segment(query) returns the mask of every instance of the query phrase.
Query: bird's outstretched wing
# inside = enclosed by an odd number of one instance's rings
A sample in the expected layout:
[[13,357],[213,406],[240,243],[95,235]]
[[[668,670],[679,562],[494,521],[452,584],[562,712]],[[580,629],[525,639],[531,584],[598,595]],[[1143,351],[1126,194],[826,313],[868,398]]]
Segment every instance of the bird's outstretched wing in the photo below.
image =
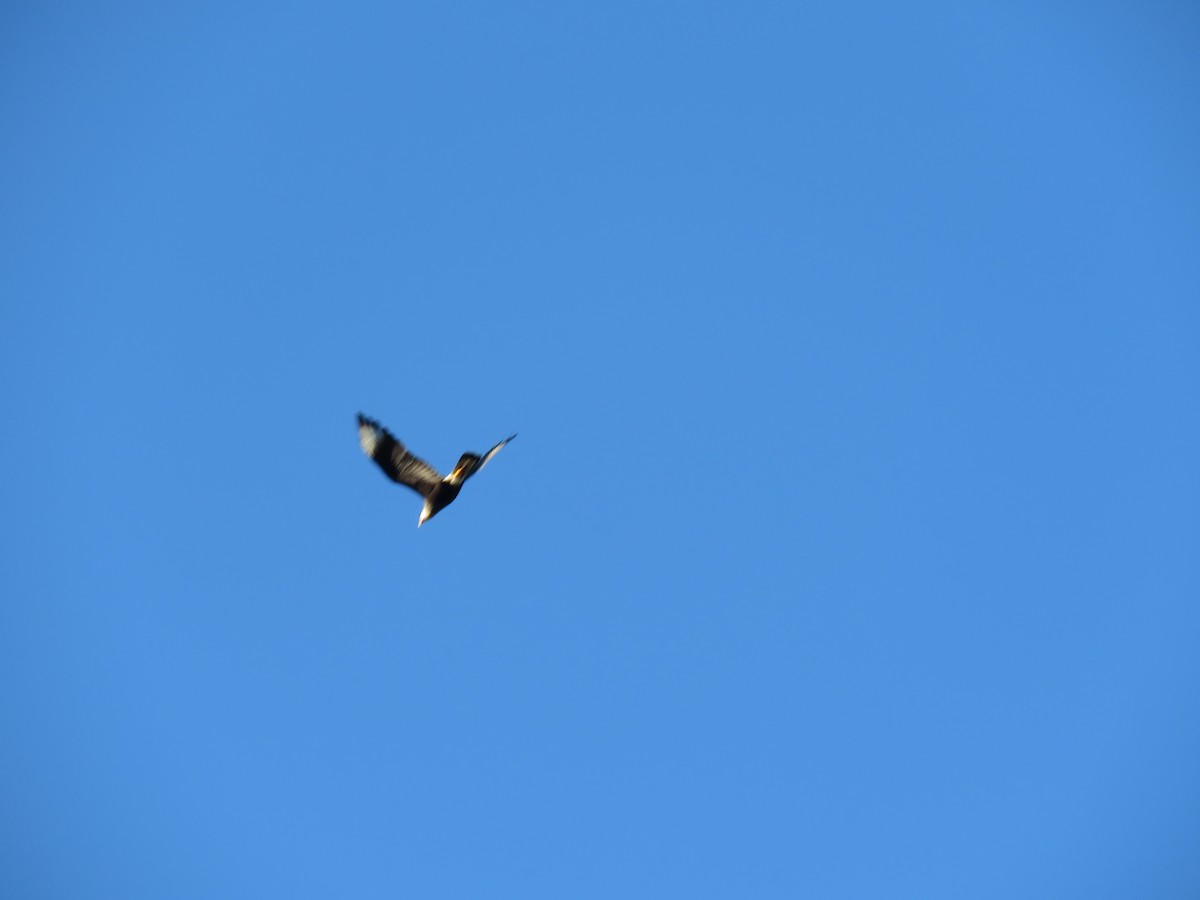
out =
[[515,438],[517,434],[513,434],[496,444],[485,454],[481,456],[471,453],[464,453],[448,477],[452,482],[460,484],[477,472],[501,449],[510,441]]
[[413,489],[427,498],[442,480],[441,475],[428,463],[410,453],[403,444],[377,422],[359,413],[357,417],[359,440],[363,452],[375,462],[390,479]]

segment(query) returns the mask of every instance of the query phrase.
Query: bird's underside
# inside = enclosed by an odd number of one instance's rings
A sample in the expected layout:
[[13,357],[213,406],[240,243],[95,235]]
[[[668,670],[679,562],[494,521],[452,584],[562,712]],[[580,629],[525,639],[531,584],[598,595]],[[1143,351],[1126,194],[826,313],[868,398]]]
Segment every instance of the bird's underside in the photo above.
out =
[[405,445],[377,422],[359,413],[357,417],[359,440],[363,452],[375,462],[388,478],[419,493],[425,501],[418,523],[418,527],[450,504],[458,495],[466,480],[481,469],[497,452],[517,435],[511,435],[495,445],[483,455],[464,453],[449,475],[443,476],[431,465],[408,451]]

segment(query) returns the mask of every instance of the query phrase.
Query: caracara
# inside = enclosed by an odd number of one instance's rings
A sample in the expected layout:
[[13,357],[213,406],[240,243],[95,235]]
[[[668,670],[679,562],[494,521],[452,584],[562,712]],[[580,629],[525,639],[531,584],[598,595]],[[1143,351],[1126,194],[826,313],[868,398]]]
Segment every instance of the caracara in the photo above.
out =
[[465,481],[484,466],[497,452],[517,435],[511,435],[498,443],[482,456],[465,452],[448,476],[443,477],[428,463],[410,453],[403,444],[377,422],[359,413],[357,417],[359,442],[363,452],[375,462],[390,479],[413,489],[424,497],[424,505],[418,521],[418,527],[451,503],[458,495]]

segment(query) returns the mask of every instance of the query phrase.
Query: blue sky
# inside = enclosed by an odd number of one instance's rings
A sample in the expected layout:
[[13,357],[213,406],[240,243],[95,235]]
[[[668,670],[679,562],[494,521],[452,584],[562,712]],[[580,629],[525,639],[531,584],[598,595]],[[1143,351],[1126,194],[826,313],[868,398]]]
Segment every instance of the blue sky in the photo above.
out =
[[[1200,502],[1197,339],[1200,335],[1200,18],[1188,3],[948,3],[263,4],[62,3],[6,9],[0,29],[0,342],[5,478],[0,491],[0,882],[4,896],[31,898],[489,897],[1192,898],[1200,894]],[[437,467],[519,432],[453,506],[418,531],[419,498],[385,480],[356,447],[354,414],[374,415]]]

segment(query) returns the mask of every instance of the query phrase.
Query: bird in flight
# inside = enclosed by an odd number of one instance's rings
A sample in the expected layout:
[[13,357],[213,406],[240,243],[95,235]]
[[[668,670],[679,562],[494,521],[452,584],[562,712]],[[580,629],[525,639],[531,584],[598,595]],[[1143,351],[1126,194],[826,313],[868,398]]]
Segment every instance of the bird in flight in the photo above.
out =
[[447,506],[458,496],[464,482],[483,467],[497,452],[517,435],[511,435],[495,445],[483,455],[464,453],[449,475],[443,476],[428,463],[410,453],[404,445],[377,422],[359,413],[357,417],[359,442],[363,452],[377,464],[389,479],[411,488],[424,497],[424,505],[418,521],[418,527]]

